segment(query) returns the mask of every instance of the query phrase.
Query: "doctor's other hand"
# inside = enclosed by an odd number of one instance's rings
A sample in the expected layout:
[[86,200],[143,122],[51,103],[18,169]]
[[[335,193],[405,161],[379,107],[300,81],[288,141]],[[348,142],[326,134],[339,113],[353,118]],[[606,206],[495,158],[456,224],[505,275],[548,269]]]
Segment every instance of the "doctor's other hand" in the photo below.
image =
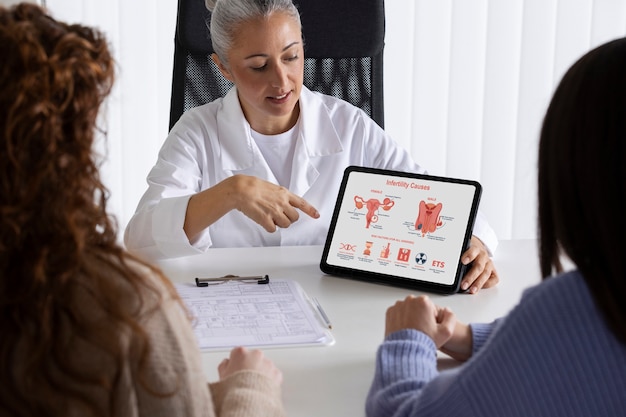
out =
[[243,347],[236,347],[231,350],[229,358],[225,358],[218,366],[218,370],[220,381],[239,371],[255,371],[265,375],[278,385],[282,384],[283,378],[282,373],[269,358],[265,357],[262,351],[257,349],[250,350]]
[[403,300],[398,301],[391,307],[387,309],[386,316],[385,337],[399,330],[408,329],[414,329],[423,332],[433,340],[437,348],[447,343],[454,334],[456,323],[456,317],[452,311],[447,308],[437,307],[428,296],[423,295],[418,297],[410,295]]
[[472,235],[470,242],[470,247],[463,253],[462,262],[465,266],[471,263],[470,269],[465,274],[461,282],[461,291],[469,290],[469,293],[474,294],[478,292],[481,288],[489,288],[495,286],[499,281],[499,277],[494,264],[487,249],[484,245],[481,240]]

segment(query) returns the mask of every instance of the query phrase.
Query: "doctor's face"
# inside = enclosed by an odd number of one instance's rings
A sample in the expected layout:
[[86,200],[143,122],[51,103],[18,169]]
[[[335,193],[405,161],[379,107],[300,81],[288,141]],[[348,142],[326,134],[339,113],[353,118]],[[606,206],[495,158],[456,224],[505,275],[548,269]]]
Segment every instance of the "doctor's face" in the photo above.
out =
[[265,134],[278,134],[286,131],[296,124],[299,114],[298,102],[303,82],[304,54],[301,29],[296,20],[283,12],[275,12],[267,19],[261,18],[252,20],[243,24],[238,28],[232,49],[228,52],[228,66],[223,65],[215,54],[213,56],[224,76],[236,85],[239,99],[246,118],[255,131]]

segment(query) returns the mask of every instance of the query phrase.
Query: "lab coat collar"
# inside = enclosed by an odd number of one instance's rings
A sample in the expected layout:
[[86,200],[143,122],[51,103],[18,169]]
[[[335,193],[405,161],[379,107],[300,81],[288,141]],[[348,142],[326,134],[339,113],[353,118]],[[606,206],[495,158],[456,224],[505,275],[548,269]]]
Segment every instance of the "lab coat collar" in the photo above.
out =
[[[240,105],[235,86],[224,97],[222,106],[218,111],[217,119],[218,137],[220,145],[222,167],[227,170],[239,171],[251,168],[254,164],[259,151],[250,133],[250,125],[246,120]],[[304,147],[296,146],[307,154],[295,155],[299,162],[315,157],[330,155],[344,151],[341,141],[334,127],[327,108],[319,95],[312,92],[303,85],[300,98],[300,128],[299,137]],[[293,169],[298,169],[296,164]]]
[[343,147],[327,108],[320,95],[311,91],[303,86],[300,98],[301,136],[306,147],[310,157],[326,156],[342,152]]
[[256,146],[250,133],[250,126],[245,118],[238,99],[236,88],[233,87],[223,98],[221,107],[217,113],[217,137],[220,145],[221,161],[223,169],[231,171],[240,171],[250,168],[254,162],[254,149]]

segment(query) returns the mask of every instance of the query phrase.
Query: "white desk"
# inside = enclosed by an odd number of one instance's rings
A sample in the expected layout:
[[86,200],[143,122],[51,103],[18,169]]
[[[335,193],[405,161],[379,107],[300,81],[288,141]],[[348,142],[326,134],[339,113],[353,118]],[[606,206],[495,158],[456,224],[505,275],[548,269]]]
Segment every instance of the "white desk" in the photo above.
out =
[[[240,249],[212,249],[203,255],[162,261],[158,264],[174,282],[192,282],[196,276],[248,275],[269,274],[271,279],[292,279],[298,281],[311,297],[317,297],[333,324],[332,332],[337,342],[332,346],[264,349],[267,354],[284,373],[283,397],[289,417],[310,416],[363,416],[365,399],[374,371],[375,352],[383,337],[385,310],[397,300],[403,298],[413,291],[324,275],[319,268],[322,246],[303,247],[244,248]],[[429,294],[437,304],[450,307],[463,322],[490,321],[507,313],[518,301],[524,289],[540,281],[535,240],[501,241],[494,260],[500,276],[500,282],[496,287],[481,291],[475,295],[462,294],[446,295]],[[227,352],[203,353],[204,368],[209,380],[217,380],[217,365],[226,356]],[[449,358],[441,357],[441,367],[451,366],[455,362]]]

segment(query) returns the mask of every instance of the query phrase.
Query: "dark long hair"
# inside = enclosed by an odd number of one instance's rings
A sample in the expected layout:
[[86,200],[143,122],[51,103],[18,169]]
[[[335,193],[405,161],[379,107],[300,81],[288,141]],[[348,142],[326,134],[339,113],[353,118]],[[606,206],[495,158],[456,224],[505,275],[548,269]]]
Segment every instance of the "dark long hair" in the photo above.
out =
[[[86,415],[109,415],[116,400],[113,395],[128,348],[123,346],[120,335],[132,333],[139,344],[137,359],[140,372],[150,350],[149,339],[138,318],[148,299],[160,299],[157,284],[136,271],[141,262],[125,253],[117,241],[117,225],[106,213],[108,191],[101,182],[92,146],[97,133],[97,114],[113,85],[115,64],[104,36],[95,29],[56,21],[37,5],[24,3],[8,9],[0,7],[0,159],[0,384],[0,413],[16,416],[49,415],[67,415],[69,404],[78,405]],[[94,373],[93,369],[79,367],[67,349],[78,344],[94,347],[110,360],[117,372]],[[104,326],[91,326],[76,307],[77,287],[88,294],[94,311],[105,312]],[[151,270],[176,299],[175,291],[158,270],[143,263],[144,270]],[[102,405],[100,399],[109,395],[108,404]]]
[[587,53],[568,70],[557,88],[547,111],[541,132],[538,165],[540,260],[542,275],[548,278],[552,273],[563,271],[560,256],[565,255],[573,261],[584,277],[596,303],[603,313],[610,328],[622,342],[626,343],[626,282],[623,262],[626,257],[626,38],[609,42]]

